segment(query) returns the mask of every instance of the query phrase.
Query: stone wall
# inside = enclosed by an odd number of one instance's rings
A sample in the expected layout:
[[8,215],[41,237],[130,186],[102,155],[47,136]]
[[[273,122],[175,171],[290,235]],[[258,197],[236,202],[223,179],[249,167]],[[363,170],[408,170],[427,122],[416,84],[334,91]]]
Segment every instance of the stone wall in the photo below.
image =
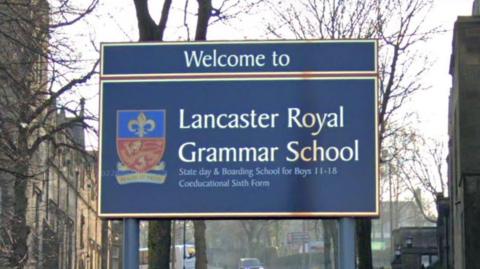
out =
[[478,224],[480,216],[480,111],[480,17],[459,17],[455,24],[453,44],[453,50],[450,73],[453,79],[453,85],[450,98],[450,108],[449,131],[450,140],[449,167],[449,187],[451,200],[452,234],[451,242],[453,253],[454,268],[466,268],[471,269],[480,268],[480,240],[480,228]]

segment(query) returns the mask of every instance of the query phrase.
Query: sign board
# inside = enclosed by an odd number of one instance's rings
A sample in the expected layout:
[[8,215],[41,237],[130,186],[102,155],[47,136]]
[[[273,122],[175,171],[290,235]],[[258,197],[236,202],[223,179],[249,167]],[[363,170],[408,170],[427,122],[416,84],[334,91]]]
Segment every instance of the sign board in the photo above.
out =
[[102,45],[101,85],[100,164],[99,212],[102,217],[143,217],[188,218],[359,216],[378,216],[377,125],[377,74],[376,41],[286,41],[240,42],[162,43],[115,43]]
[[310,240],[309,234],[306,232],[291,232],[287,234],[287,244],[300,245],[304,244],[309,242]]

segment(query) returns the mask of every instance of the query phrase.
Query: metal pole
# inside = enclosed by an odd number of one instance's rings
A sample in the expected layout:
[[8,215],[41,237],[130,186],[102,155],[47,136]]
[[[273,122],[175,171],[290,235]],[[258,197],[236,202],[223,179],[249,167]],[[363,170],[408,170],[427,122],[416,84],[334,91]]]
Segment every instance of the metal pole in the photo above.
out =
[[124,220],[123,233],[124,231],[123,246],[123,269],[139,269],[139,219],[125,218]]
[[183,235],[183,259],[182,263],[183,265],[183,269],[185,269],[186,250],[186,220],[184,220]]
[[174,219],[172,222],[172,244],[171,248],[173,251],[172,259],[171,264],[172,262],[172,268],[176,268],[177,257],[176,256],[176,222]]
[[387,175],[389,179],[389,198],[390,202],[389,206],[390,216],[390,242],[390,258],[393,258],[394,256],[393,236],[394,223],[393,218],[393,195],[392,178],[390,174],[390,170],[389,163],[386,164]]
[[356,268],[356,261],[355,238],[355,219],[351,218],[342,218],[339,222],[339,262],[338,260],[339,269],[352,269]]

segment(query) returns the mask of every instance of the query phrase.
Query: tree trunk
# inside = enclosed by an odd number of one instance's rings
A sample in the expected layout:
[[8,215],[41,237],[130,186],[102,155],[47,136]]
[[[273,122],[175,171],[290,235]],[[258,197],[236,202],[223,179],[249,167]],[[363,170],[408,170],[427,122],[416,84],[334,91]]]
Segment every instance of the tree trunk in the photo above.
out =
[[246,256],[248,257],[252,257],[255,252],[255,250],[251,250],[254,248],[253,235],[251,233],[247,232],[247,247]]
[[208,25],[212,10],[212,7],[211,0],[197,0],[198,2],[198,14],[196,32],[195,36],[195,40],[199,41],[202,40],[206,40]]
[[[194,225],[194,233],[196,256],[196,261],[195,265],[196,269],[207,269],[208,263],[206,251],[207,248],[206,243],[205,230],[206,232],[206,225],[204,220],[193,221]],[[198,0],[198,13],[197,26],[196,31],[195,40],[199,41],[202,40],[206,40],[207,31],[208,27],[208,22],[210,18],[212,7],[211,0]]]
[[[149,227],[148,247],[149,267],[151,269],[157,269],[169,268],[171,239],[171,221],[167,220],[163,220],[161,221],[149,221]],[[171,0],[166,0],[163,6],[159,25],[157,25],[150,15],[147,0],[134,0],[139,32],[139,41],[162,41],[167,22],[171,4]]]
[[330,226],[329,220],[322,220],[324,237],[324,268],[327,269],[331,269],[332,267],[331,254],[331,250],[332,232]]
[[[149,224],[149,268],[168,268],[170,255],[171,231],[171,221],[151,221]],[[140,41],[162,41],[164,32],[168,19],[169,12],[172,0],[166,0],[164,3],[159,24],[157,25],[150,15],[147,0],[134,0],[139,31]],[[206,244],[205,235],[206,226],[204,221],[195,221],[194,223],[195,233],[194,231],[196,250],[196,268],[203,269],[207,268]],[[211,0],[198,0],[199,7],[195,40],[205,40],[212,7]]]
[[165,0],[164,3],[160,20],[158,27],[159,31],[159,40],[163,40],[164,31],[166,28],[167,23],[169,14],[169,11],[171,6],[172,0]]
[[372,261],[371,242],[371,220],[369,219],[360,218],[356,220],[356,233],[357,237],[356,244],[357,242],[358,260],[359,262],[358,269],[372,269],[373,267]]
[[193,221],[194,227],[195,246],[196,252],[196,257],[195,268],[198,269],[207,269],[208,259],[207,261],[206,248],[207,250],[206,242],[206,238],[205,234],[206,232],[206,228],[205,221],[201,220],[197,220],[199,221]]
[[[339,236],[338,225],[337,227],[338,222],[334,223],[330,223],[329,225],[332,236],[333,247],[333,251],[334,263],[336,263],[339,259]],[[337,264],[336,266],[338,266]]]
[[10,262],[13,267],[19,269],[23,268],[28,258],[28,250],[27,241],[30,230],[26,223],[26,217],[27,199],[26,195],[27,181],[25,178],[16,178],[14,186],[15,197],[14,206],[14,214],[12,218],[11,225],[11,232],[13,240],[12,248],[13,252],[10,258]]
[[150,221],[148,228],[149,229],[148,244],[149,254],[148,252],[149,269],[162,269],[169,268],[170,255],[171,233],[171,225],[170,221]]
[[28,165],[29,161],[28,155],[28,150],[27,135],[23,129],[19,129],[18,147],[22,153],[19,161],[15,166],[15,171],[18,173],[15,174],[14,185],[13,216],[11,216],[10,221],[12,244],[12,250],[13,252],[9,258],[10,265],[14,268],[23,269],[28,259],[28,238],[30,231],[30,229],[26,222],[26,217],[28,202],[26,194],[27,186]]

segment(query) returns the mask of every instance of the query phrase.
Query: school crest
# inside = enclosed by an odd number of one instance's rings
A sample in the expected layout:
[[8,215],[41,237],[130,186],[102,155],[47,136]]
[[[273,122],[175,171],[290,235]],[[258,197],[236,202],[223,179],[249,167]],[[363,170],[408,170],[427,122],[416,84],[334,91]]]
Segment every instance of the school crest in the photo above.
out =
[[117,153],[120,160],[117,165],[117,173],[116,177],[119,184],[138,183],[152,183],[161,184],[165,181],[166,177],[165,163],[162,159],[164,155],[166,144],[165,115],[165,110],[130,110],[126,111],[117,111],[117,135],[116,139]]

